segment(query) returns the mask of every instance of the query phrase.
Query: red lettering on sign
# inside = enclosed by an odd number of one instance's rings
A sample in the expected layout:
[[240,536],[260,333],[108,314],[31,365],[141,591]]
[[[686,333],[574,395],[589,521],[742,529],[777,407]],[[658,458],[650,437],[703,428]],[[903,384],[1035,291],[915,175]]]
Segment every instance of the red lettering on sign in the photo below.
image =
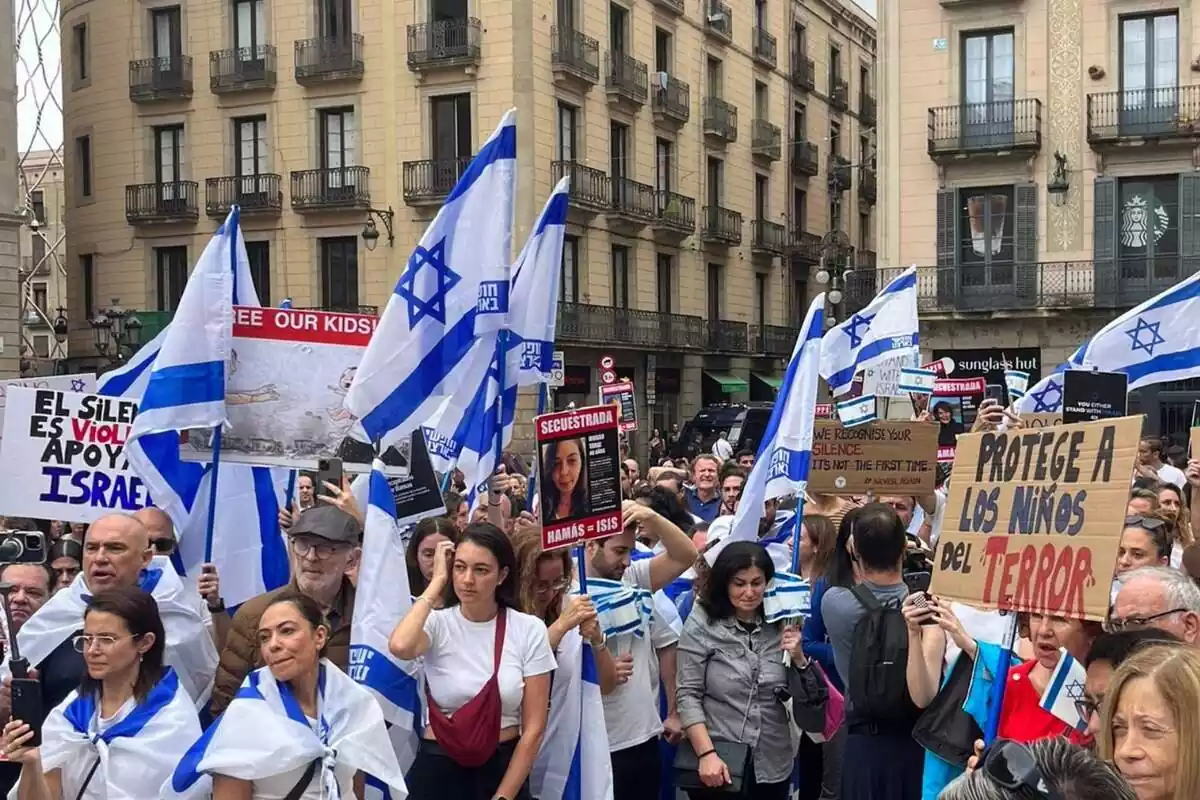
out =
[[1071,618],[1083,618],[1085,614],[1084,591],[1095,584],[1090,547],[1046,543],[1040,547],[1020,544],[1019,537],[993,536],[988,538],[985,548],[986,573],[982,595],[984,603],[1006,610],[1038,613]]

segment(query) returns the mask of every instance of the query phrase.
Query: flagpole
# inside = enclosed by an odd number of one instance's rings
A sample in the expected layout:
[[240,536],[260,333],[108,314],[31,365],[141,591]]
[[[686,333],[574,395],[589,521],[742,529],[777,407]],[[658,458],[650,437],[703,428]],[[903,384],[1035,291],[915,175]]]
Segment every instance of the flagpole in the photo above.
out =
[[[526,505],[528,509],[532,509],[536,491],[537,477],[539,473],[537,448],[535,443],[533,462],[534,469],[531,472],[531,478],[528,482]],[[537,416],[541,416],[545,413],[548,391],[547,384],[544,382],[538,384]]]
[[[204,562],[211,564],[215,523],[222,434],[222,424],[213,427],[212,452],[213,458],[210,479],[209,505],[207,521]],[[240,228],[240,205],[234,204],[226,222],[233,229],[225,231],[231,242],[229,249],[229,263],[233,278],[232,283],[232,302],[236,304],[238,297],[238,239]],[[229,375],[225,375],[226,381]]]
[[800,544],[802,532],[803,518],[803,513],[805,502],[804,496],[802,494],[798,501],[795,516],[796,524],[792,533],[791,574],[800,575]]
[[1006,642],[1001,646],[999,663],[994,672],[989,701],[989,710],[984,733],[984,739],[985,745],[990,745],[997,739],[1002,708],[1011,662],[1011,654],[1015,645],[1019,626],[1018,617],[1015,613],[1011,613],[1012,623],[1006,635]]
[[578,571],[580,594],[587,594],[586,561],[586,544],[579,544],[576,549],[577,567]]
[[294,500],[298,474],[298,470],[292,470],[289,475],[288,483],[285,495],[285,508],[291,510]]

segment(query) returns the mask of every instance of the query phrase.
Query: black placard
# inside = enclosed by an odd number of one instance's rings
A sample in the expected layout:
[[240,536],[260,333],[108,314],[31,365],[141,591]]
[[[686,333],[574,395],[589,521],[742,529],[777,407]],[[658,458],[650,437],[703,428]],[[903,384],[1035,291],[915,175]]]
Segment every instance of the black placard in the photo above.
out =
[[1068,424],[1123,417],[1127,415],[1128,388],[1128,377],[1125,373],[1093,372],[1069,369],[1064,375],[1063,404],[1063,423]]
[[444,513],[445,509],[436,475],[427,452],[423,434],[419,430],[412,433],[408,476],[389,478],[388,482],[396,504],[397,520],[401,525],[412,523],[426,517]]

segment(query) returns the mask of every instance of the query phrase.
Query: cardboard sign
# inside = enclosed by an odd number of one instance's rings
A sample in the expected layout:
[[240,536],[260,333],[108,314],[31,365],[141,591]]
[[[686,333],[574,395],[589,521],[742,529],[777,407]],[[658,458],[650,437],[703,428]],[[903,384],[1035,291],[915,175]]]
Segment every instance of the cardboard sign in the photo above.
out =
[[1100,372],[1090,372],[1078,370],[1068,370],[1064,375],[1062,418],[1066,424],[1124,417],[1127,413],[1128,389],[1128,376],[1124,373]]
[[978,607],[1101,621],[1107,616],[1113,576],[1142,422],[1141,416],[1028,431],[990,432],[959,437],[941,536],[938,543],[931,591],[936,595]]
[[139,407],[137,401],[96,395],[19,387],[9,388],[0,457],[5,464],[5,489],[0,494],[0,515],[90,523],[110,513],[130,513],[153,504],[143,482],[130,470],[123,449]]
[[619,430],[623,433],[638,429],[636,406],[636,397],[632,381],[625,380],[600,386],[600,401],[601,405],[616,404],[619,409]]
[[1064,421],[1062,413],[1054,412],[1040,412],[1034,413],[1029,413],[1023,414],[1019,417],[1024,424],[1025,429],[1035,429],[1062,425]]
[[79,373],[75,374],[8,379],[0,381],[0,430],[2,430],[5,413],[7,391],[13,387],[23,387],[83,393],[95,392],[97,387],[97,380],[95,375],[90,373]]
[[548,550],[574,545],[586,540],[611,536],[622,531],[622,522],[617,405],[611,404],[541,415],[535,419],[535,434],[539,459],[538,485],[543,524],[543,549]]
[[902,370],[916,365],[917,359],[907,354],[886,359],[875,365],[863,371],[862,394],[873,394],[879,397],[897,397],[904,394],[900,388]]
[[870,490],[878,494],[924,495],[934,491],[936,478],[937,427],[927,423],[903,422],[876,422],[847,429],[835,421],[819,420],[815,423],[810,477],[808,487],[810,492],[826,494],[862,494]]
[[437,478],[426,447],[423,434],[419,431],[414,431],[411,438],[409,468],[409,475],[401,477],[393,477],[388,479],[396,506],[396,518],[399,525],[413,524],[428,516],[438,516],[446,511]]

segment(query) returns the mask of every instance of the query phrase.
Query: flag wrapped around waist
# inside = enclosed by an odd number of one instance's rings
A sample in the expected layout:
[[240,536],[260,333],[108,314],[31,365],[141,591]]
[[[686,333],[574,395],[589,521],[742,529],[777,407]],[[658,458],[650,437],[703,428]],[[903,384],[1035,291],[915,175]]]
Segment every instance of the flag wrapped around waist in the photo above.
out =
[[[140,800],[160,796],[160,790],[178,762],[201,732],[195,707],[180,683],[176,672],[169,667],[143,701],[134,706],[127,715],[112,724],[101,733],[98,728],[98,698],[96,694],[80,695],[77,689],[47,715],[42,731],[43,743],[40,748],[43,771],[60,770],[63,797],[77,798],[93,765],[100,761],[83,797],[116,800]],[[19,793],[19,784],[9,796],[14,799]]]
[[350,800],[353,796],[353,777],[359,771],[373,776],[387,786],[393,798],[404,798],[408,792],[386,732],[382,713],[374,697],[327,660],[322,658],[319,675],[317,719],[310,724],[288,682],[277,682],[268,667],[250,673],[224,713],[199,737],[179,763],[164,790],[163,798],[195,798],[205,775],[220,775],[251,782],[301,770],[314,761],[320,761],[318,776],[322,800]]
[[594,604],[600,625],[606,636],[615,636],[632,633],[639,637],[645,636],[649,629],[653,614],[653,598],[651,592],[617,581],[589,577],[587,581],[588,593]]
[[790,573],[777,571],[768,585],[763,597],[763,609],[765,622],[775,623],[790,619],[807,617],[811,611],[811,587],[806,579]]

